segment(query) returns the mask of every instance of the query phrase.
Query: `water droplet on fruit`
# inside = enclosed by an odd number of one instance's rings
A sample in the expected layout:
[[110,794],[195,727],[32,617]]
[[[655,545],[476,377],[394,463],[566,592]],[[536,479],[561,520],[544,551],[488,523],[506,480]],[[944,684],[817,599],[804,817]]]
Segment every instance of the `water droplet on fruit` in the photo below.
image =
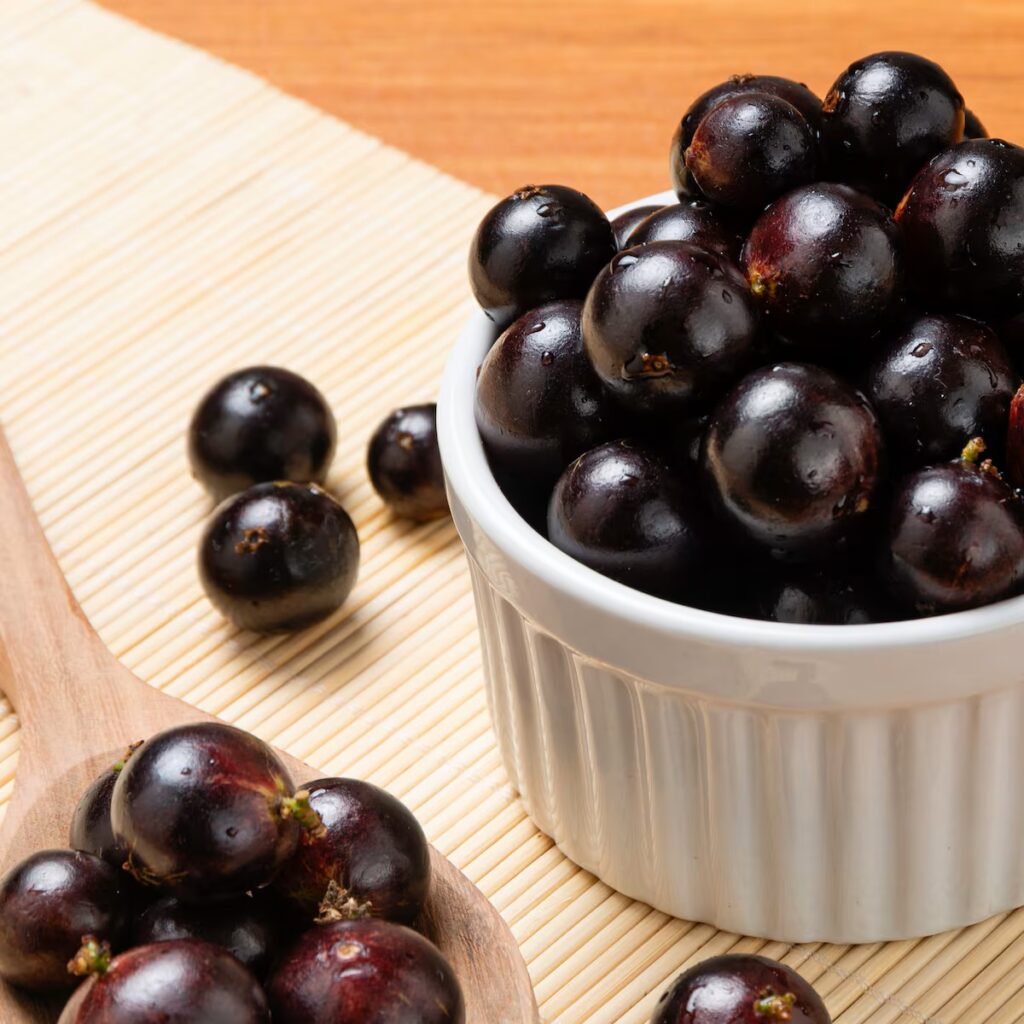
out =
[[235,838],[238,833],[238,828],[234,826],[231,826],[226,829],[226,833],[229,838]]
[[969,179],[960,171],[954,168],[946,173],[943,180],[947,184],[954,187],[959,187],[968,184]]
[[915,514],[924,521],[930,523],[935,521],[935,515],[930,506],[925,505],[915,510]]
[[976,161],[972,159],[968,159],[966,162],[966,165],[971,168],[974,168],[976,165]]
[[541,364],[546,367],[552,365],[554,361],[554,357],[553,353],[549,351],[544,351],[541,356]]
[[543,321],[538,321],[540,322],[535,323],[528,328],[526,334],[532,334],[537,333],[544,330],[547,324]]
[[183,776],[191,776],[191,768],[187,767],[183,767],[179,773]]
[[871,116],[871,120],[874,125],[878,125],[883,119],[883,115],[881,111],[876,109],[872,112]]
[[920,342],[911,350],[911,355],[918,358],[922,358],[927,355],[932,351],[932,344],[928,342]]
[[612,264],[612,272],[629,267],[638,262],[638,256],[626,253],[619,256]]

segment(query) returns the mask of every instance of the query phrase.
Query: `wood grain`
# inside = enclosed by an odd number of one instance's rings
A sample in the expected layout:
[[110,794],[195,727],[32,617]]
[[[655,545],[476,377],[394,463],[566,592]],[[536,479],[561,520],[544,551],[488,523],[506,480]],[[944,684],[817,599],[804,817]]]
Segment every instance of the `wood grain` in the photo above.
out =
[[[0,535],[6,539],[0,550],[0,687],[13,704],[23,726],[19,776],[0,829],[0,865],[5,871],[32,852],[64,845],[78,795],[127,744],[179,724],[213,718],[144,684],[110,654],[92,629],[65,582],[35,517],[4,435],[0,429]],[[425,916],[431,936],[449,959],[463,987],[468,1024],[531,1024],[539,1019],[525,963],[507,926],[478,890],[444,857],[432,848],[432,885]],[[4,1020],[48,1023],[55,1019],[54,1008],[0,985],[0,1009]],[[322,776],[323,772],[281,752],[296,784]]]
[[853,59],[881,49],[910,49],[943,62],[991,132],[1024,137],[1024,113],[1019,102],[1021,57],[1024,53],[1024,6],[1012,0],[881,3],[877,0],[780,0],[769,5],[758,0],[567,0],[496,0],[486,3],[469,0],[379,0],[369,3],[341,0],[103,0],[110,7],[255,71],[283,88],[485,190],[503,194],[524,183],[539,180],[576,185],[607,206],[667,188],[666,154],[675,121],[695,94],[735,72],[771,72],[803,80],[821,93]]

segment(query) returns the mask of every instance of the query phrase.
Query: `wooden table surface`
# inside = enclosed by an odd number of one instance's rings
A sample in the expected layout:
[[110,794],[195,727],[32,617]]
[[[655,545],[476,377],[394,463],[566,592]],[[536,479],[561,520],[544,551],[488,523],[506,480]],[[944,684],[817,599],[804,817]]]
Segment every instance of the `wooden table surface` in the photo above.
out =
[[804,80],[821,94],[851,60],[880,49],[912,49],[942,62],[992,133],[1024,138],[1024,114],[1020,101],[1024,47],[1024,5],[1014,0],[893,0],[785,0],[772,4],[756,0],[452,0],[103,0],[109,7],[252,70],[283,88],[475,185],[501,194],[531,180],[573,184],[606,206],[667,187],[666,154],[675,121],[694,95],[732,73],[748,71],[775,73]]

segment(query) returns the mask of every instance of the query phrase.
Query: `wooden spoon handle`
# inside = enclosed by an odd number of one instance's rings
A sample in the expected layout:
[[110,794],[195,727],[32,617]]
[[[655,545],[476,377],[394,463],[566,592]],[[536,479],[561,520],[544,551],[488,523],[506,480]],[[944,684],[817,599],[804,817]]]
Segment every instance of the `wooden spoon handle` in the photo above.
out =
[[69,588],[36,517],[2,428],[0,428],[0,688],[8,697],[24,721],[55,701],[73,701],[74,695],[70,666],[82,662],[82,650],[90,650],[100,659],[102,647]]

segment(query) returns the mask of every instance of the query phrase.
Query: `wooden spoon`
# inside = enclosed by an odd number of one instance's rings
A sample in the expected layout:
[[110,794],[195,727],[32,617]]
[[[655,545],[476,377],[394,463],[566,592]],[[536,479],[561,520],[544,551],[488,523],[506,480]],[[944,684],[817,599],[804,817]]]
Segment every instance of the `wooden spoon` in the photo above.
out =
[[[212,718],[144,684],[113,657],[93,630],[68,587],[36,519],[5,437],[0,429],[0,688],[14,705],[21,723],[21,745],[15,789],[0,830],[0,868],[5,871],[36,850],[66,846],[71,814],[84,788],[127,744],[179,723]],[[465,993],[469,1024],[533,1024],[540,1019],[523,959],[507,926],[483,896],[444,856],[432,849],[433,888],[427,911],[428,929],[453,966]],[[51,1001],[29,997],[0,983],[0,1021],[52,1023],[60,1011]],[[298,785],[324,774],[281,752]]]

